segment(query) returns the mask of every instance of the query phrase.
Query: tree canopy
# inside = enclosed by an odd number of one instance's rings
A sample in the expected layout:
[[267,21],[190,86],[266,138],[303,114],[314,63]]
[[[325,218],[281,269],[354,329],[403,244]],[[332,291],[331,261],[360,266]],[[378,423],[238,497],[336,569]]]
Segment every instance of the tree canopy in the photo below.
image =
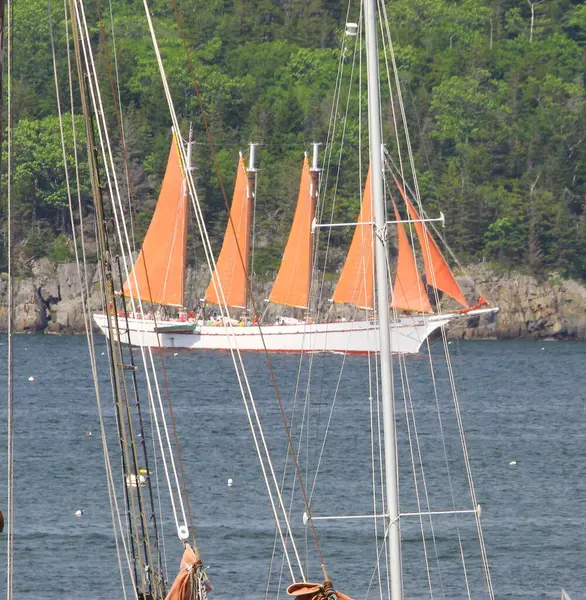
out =
[[[430,213],[439,208],[447,215],[446,238],[462,262],[488,260],[506,267],[524,268],[538,274],[555,270],[566,276],[586,279],[586,69],[586,3],[582,0],[392,0],[387,7],[412,138],[423,203]],[[227,216],[181,36],[185,35],[227,193],[229,198],[239,152],[251,141],[261,144],[259,155],[256,273],[274,270],[290,226],[303,154],[313,141],[326,141],[347,7],[331,0],[177,0],[180,27],[170,0],[151,0],[150,5],[173,96],[183,125],[194,122],[196,179],[211,231],[219,238]],[[14,188],[20,242],[39,238],[27,255],[51,252],[71,231],[64,214],[67,200],[51,52],[47,0],[32,0],[14,5]],[[108,58],[115,71],[141,235],[152,211],[168,152],[170,122],[141,1],[115,0],[102,4],[103,39],[95,5],[90,2],[98,65],[106,80]],[[52,18],[72,192],[77,193],[73,171],[72,125],[67,84],[66,39],[62,6],[54,2]],[[359,198],[340,185],[340,206],[350,219],[357,215]],[[87,213],[92,216],[87,171],[82,174],[80,192]],[[112,130],[116,131],[114,104],[104,84]],[[84,157],[83,125],[76,116],[76,128]],[[335,243],[348,243],[344,235],[336,236]],[[349,138],[359,135],[348,123]]]

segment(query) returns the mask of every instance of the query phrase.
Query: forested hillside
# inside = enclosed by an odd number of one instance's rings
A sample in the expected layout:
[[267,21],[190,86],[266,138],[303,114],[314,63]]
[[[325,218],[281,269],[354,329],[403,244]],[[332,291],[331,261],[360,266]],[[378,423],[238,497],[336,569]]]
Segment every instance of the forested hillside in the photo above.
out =
[[[586,2],[574,0],[393,0],[388,7],[424,205],[447,214],[446,238],[462,262],[484,260],[541,274],[554,270],[565,276],[586,279],[586,105],[585,86]],[[303,153],[313,140],[325,141],[346,13],[346,3],[330,0],[176,0],[181,26],[188,44],[228,197],[239,152],[251,141],[263,144],[259,151],[256,272],[268,273],[276,266],[290,223]],[[61,153],[50,32],[52,23],[62,110],[70,115],[66,42],[62,2],[52,2],[50,20],[47,0],[30,0],[14,3],[13,103],[14,181],[19,255],[23,260],[45,254],[56,260],[68,260],[71,250],[67,198]],[[107,63],[116,72],[138,216],[137,231],[145,233],[168,154],[170,123],[141,1],[111,0],[100,5],[102,32],[95,2],[87,2],[88,19],[95,21],[94,35],[113,132],[117,130],[114,107],[107,80]],[[196,178],[212,233],[219,239],[226,216],[172,0],[154,0],[150,3],[175,102],[186,132],[190,121],[194,122]],[[89,231],[93,229],[88,177],[82,163],[80,189]],[[73,154],[71,117],[64,119],[69,155]],[[359,198],[351,198],[347,211],[357,213]],[[80,136],[84,125],[77,116],[77,132]],[[80,116],[79,98],[73,107]],[[81,138],[81,159],[86,148]]]

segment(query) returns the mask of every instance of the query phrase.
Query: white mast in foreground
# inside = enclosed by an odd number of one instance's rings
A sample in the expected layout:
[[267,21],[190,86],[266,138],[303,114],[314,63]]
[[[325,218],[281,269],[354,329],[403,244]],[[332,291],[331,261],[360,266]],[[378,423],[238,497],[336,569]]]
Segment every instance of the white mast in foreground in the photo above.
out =
[[386,241],[386,224],[382,172],[382,152],[378,55],[378,47],[376,27],[376,0],[365,0],[365,14],[367,59],[368,114],[372,201],[374,210],[375,239],[376,292],[379,329],[381,372],[381,394],[383,406],[384,448],[387,520],[389,547],[389,568],[392,600],[402,600],[402,581],[398,486],[398,467],[396,451],[395,409],[394,404],[389,321],[387,252]]

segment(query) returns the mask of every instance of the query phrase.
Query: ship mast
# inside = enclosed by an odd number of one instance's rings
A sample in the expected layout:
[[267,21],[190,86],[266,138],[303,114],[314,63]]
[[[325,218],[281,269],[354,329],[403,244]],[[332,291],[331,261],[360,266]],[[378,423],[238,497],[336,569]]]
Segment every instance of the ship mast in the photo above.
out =
[[249,165],[247,169],[247,191],[248,203],[251,208],[248,212],[248,220],[246,225],[247,237],[248,242],[252,247],[252,256],[248,262],[243,266],[246,274],[246,308],[250,305],[252,298],[252,280],[254,261],[254,248],[256,201],[256,177],[257,169],[255,165],[255,149],[258,144],[250,142],[249,147]]
[[378,47],[376,25],[376,0],[365,0],[365,13],[367,60],[368,117],[372,196],[374,210],[376,291],[378,315],[381,370],[381,393],[383,408],[384,450],[387,520],[389,547],[389,568],[391,588],[391,600],[402,600],[402,582],[398,486],[398,464],[396,450],[395,407],[394,403],[389,320],[386,224],[382,174],[382,159],[379,75],[378,62]]

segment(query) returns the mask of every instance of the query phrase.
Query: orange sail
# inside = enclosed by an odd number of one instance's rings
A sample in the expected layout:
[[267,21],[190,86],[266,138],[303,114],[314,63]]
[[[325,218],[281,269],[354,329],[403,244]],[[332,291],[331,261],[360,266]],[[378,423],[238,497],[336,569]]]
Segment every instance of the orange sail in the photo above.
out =
[[250,248],[252,205],[251,198],[252,196],[242,155],[241,154],[237,171],[237,175],[229,219],[223,243],[216,265],[216,270],[204,296],[207,303],[222,304],[221,286],[227,306],[246,308],[248,292],[248,269]]
[[433,238],[424,223],[420,221],[419,215],[407,197],[400,183],[395,178],[395,181],[408,209],[411,219],[419,222],[414,223],[421,248],[423,256],[427,283],[442,291],[465,307],[468,307],[466,300],[449,267],[446,261]]
[[315,211],[316,186],[317,182],[313,181],[308,159],[306,154],[303,165],[301,180],[296,209],[291,229],[280,268],[269,298],[270,302],[294,307],[307,308],[309,304],[309,298],[312,268],[312,256],[313,235],[311,229]]
[[[363,308],[373,308],[373,214],[370,181],[370,168],[367,175],[360,213],[346,260],[333,296],[333,302],[351,304]],[[360,225],[367,222],[369,225]]]
[[185,260],[187,236],[188,194],[183,177],[176,137],[174,134],[166,170],[155,211],[133,270],[122,289],[124,295],[142,299],[147,302],[173,306],[183,306],[184,301]]
[[[404,228],[401,223],[397,223],[398,249],[397,269],[393,291],[393,298],[392,305],[394,308],[419,312],[433,312],[423,284],[419,275],[411,246]],[[395,218],[399,222],[400,217],[394,201],[393,203]]]

